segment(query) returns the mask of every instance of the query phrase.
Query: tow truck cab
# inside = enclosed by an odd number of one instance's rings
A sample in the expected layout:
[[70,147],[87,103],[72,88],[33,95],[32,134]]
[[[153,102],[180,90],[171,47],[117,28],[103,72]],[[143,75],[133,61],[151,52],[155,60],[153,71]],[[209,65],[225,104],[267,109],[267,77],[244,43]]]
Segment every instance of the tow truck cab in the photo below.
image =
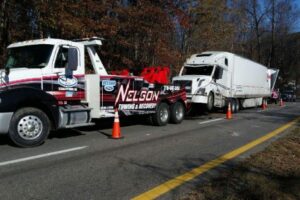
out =
[[123,116],[139,114],[147,114],[155,125],[165,125],[170,121],[174,123],[180,123],[184,117],[186,102],[185,90],[171,85],[157,85],[149,83],[139,76],[117,76],[108,74],[97,52],[97,48],[103,44],[100,38],[90,38],[72,41],[47,38],[49,39],[34,40],[15,43],[8,46],[8,56],[6,64],[0,72],[0,133],[7,134],[15,144],[25,147],[37,146],[43,143],[51,130],[63,128],[70,128],[93,125],[92,119],[97,119],[105,117],[113,117],[116,109]]

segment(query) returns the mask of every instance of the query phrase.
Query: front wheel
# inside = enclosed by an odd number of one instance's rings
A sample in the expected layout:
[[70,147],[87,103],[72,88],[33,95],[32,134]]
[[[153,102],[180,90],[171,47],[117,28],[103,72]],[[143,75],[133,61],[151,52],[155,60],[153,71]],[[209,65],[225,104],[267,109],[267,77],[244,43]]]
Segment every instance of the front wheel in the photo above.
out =
[[185,112],[185,107],[182,102],[177,102],[173,104],[170,109],[171,110],[171,114],[170,121],[175,124],[178,124],[182,122],[184,118]]
[[48,136],[50,129],[50,123],[49,119],[45,113],[39,109],[30,107],[25,107],[27,108],[22,108],[15,112],[10,123],[9,132],[9,136],[12,141],[17,145],[23,147],[32,147],[36,146],[41,145]]
[[212,92],[210,92],[208,96],[207,107],[206,105],[207,111],[211,112],[213,110],[214,106],[214,96]]
[[151,120],[154,125],[158,126],[162,126],[166,125],[169,121],[170,117],[170,112],[169,107],[167,103],[160,103],[157,107],[156,112],[157,113],[155,113],[151,116]]

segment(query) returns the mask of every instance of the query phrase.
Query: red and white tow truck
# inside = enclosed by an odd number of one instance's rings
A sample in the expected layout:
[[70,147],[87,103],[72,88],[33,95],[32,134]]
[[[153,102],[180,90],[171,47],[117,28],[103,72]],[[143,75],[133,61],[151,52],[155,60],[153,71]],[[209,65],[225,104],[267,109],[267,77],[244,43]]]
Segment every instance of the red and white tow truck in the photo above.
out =
[[155,84],[147,82],[142,76],[116,75],[109,75],[100,59],[96,49],[103,44],[100,38],[91,38],[73,41],[47,38],[14,43],[8,46],[8,58],[5,66],[0,72],[0,133],[7,134],[15,144],[25,147],[30,147],[42,144],[47,137],[50,131],[63,128],[70,128],[95,125],[92,120],[114,116],[114,110],[118,109],[121,116],[141,114],[149,116],[154,125],[162,126],[169,122],[180,123],[184,118],[186,103],[186,95],[185,90],[173,85]]

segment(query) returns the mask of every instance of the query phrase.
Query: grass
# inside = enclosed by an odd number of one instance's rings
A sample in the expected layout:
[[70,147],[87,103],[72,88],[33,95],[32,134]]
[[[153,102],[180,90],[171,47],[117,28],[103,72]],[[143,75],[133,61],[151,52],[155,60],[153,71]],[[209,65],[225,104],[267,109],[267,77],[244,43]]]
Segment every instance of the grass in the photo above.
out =
[[208,200],[212,199],[217,200],[261,199],[266,200],[292,200],[300,199],[300,128],[298,127],[292,130],[284,137],[274,142],[264,150],[251,156],[230,170],[223,172],[218,178],[214,179],[202,186],[196,191],[195,191],[183,198],[185,200]]

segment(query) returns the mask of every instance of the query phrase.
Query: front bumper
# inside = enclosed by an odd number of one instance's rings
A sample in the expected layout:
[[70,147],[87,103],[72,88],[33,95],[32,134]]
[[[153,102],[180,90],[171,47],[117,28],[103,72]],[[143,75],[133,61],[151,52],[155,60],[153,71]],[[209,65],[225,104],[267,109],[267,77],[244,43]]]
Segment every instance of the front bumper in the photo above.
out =
[[198,103],[207,104],[208,98],[207,96],[199,95],[187,95],[187,99],[188,103]]
[[13,115],[13,112],[9,112],[5,113],[0,113],[0,134],[7,134],[9,129],[11,119]]

